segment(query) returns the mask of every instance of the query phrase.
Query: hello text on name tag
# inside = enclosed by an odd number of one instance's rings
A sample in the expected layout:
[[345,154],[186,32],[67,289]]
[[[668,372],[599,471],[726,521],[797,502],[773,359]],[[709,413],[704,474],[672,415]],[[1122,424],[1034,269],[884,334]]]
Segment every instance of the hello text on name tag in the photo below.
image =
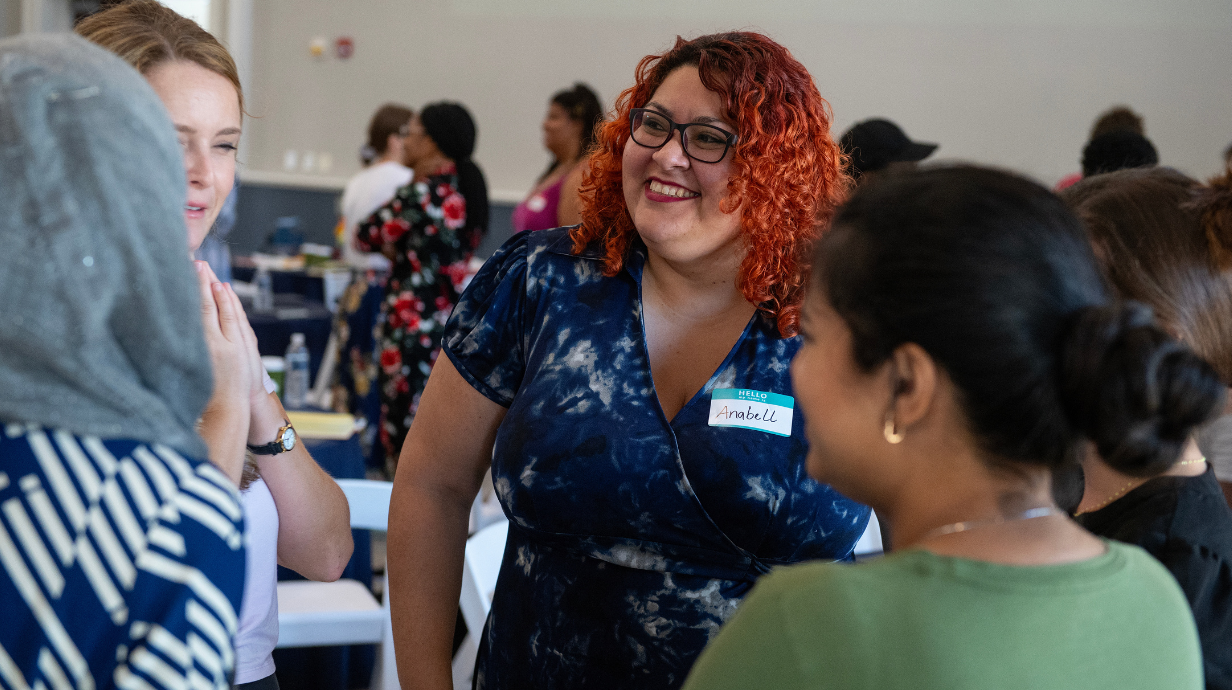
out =
[[761,431],[782,436],[791,436],[794,402],[792,397],[769,392],[744,389],[713,389],[709,417],[709,426],[736,427]]

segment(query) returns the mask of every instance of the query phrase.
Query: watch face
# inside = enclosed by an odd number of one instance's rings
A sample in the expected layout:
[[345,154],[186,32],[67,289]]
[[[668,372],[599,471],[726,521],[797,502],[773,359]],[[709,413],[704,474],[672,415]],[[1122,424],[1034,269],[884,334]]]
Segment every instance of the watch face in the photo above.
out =
[[281,443],[285,451],[290,451],[295,447],[296,435],[294,429],[288,427],[282,437]]

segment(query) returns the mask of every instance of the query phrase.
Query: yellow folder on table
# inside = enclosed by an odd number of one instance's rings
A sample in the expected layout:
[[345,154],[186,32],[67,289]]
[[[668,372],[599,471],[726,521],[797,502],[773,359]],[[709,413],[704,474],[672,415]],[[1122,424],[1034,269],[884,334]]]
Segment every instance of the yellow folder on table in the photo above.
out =
[[299,436],[308,439],[345,440],[351,437],[355,429],[355,419],[352,415],[343,413],[310,412],[300,411],[287,411],[289,420]]

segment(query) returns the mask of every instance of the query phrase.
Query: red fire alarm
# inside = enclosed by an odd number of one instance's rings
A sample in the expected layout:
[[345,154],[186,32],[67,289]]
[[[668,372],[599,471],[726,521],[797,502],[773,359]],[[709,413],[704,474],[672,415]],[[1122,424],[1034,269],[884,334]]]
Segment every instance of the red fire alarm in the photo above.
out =
[[338,37],[335,42],[335,52],[338,59],[348,59],[355,53],[354,40],[350,37]]

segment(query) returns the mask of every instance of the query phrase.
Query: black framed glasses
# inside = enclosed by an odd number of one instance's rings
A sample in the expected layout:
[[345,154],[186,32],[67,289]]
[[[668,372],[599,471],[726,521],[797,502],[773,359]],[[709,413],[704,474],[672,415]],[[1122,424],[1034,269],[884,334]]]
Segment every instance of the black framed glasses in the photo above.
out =
[[658,149],[665,145],[671,138],[675,131],[680,130],[682,149],[686,155],[695,160],[706,163],[716,163],[722,161],[729,149],[738,142],[738,135],[713,125],[698,123],[690,123],[678,124],[656,111],[644,108],[635,108],[630,111],[631,137],[636,144],[647,148]]

